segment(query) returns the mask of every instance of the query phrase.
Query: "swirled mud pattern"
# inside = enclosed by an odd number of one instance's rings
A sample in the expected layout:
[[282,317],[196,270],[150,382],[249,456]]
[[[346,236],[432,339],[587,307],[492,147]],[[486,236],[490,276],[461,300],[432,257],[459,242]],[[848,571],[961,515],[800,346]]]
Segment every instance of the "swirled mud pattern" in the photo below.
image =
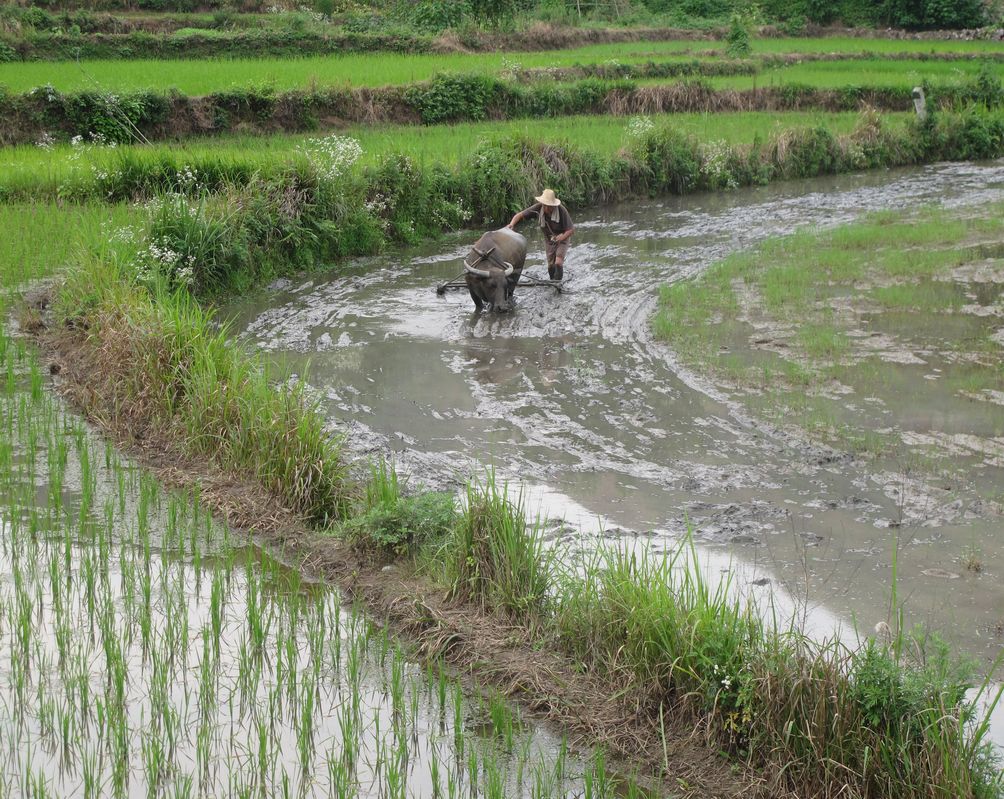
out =
[[[649,333],[659,285],[689,278],[729,253],[807,225],[831,226],[855,220],[869,210],[975,206],[1004,197],[1004,162],[987,164],[955,164],[788,183],[762,188],[644,202],[592,211],[573,210],[578,226],[566,267],[567,290],[520,289],[514,313],[476,315],[467,292],[437,296],[433,288],[461,272],[461,260],[478,232],[465,232],[419,248],[356,261],[325,274],[281,282],[224,310],[246,340],[305,377],[354,454],[389,454],[413,482],[433,487],[453,487],[486,466],[523,489],[546,520],[555,547],[577,546],[598,536],[669,548],[691,529],[714,565],[739,568],[740,579],[755,596],[785,596],[811,618],[838,619],[868,628],[887,617],[894,551],[898,551],[899,598],[907,601],[908,620],[930,623],[956,644],[986,660],[1000,651],[1004,621],[1004,521],[966,480],[939,481],[887,463],[868,463],[764,423],[747,412],[740,401],[686,368]],[[542,246],[533,229],[525,275],[545,276]],[[984,467],[979,479],[1004,485],[1004,468]],[[963,569],[963,553],[979,550],[982,572]]]

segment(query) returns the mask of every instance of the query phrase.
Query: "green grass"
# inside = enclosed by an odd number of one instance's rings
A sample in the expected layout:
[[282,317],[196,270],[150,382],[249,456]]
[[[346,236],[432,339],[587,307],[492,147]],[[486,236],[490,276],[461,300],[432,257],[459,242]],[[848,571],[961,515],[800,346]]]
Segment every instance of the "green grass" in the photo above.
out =
[[[64,92],[100,89],[111,91],[159,90],[174,89],[196,95],[255,86],[283,90],[313,86],[379,87],[425,80],[442,71],[498,73],[515,64],[524,69],[558,67],[614,62],[626,64],[693,58],[689,53],[722,47],[718,42],[673,41],[601,44],[563,50],[513,53],[429,54],[378,53],[284,59],[279,58],[204,60],[106,60],[74,62],[20,62],[4,64],[0,76],[0,85],[12,92],[24,92],[46,84]],[[879,58],[808,64],[771,70],[756,77],[757,86],[784,81],[826,86],[849,84],[897,85],[918,75],[933,78],[972,73],[979,67],[976,61],[893,61]],[[760,53],[835,52],[854,53],[955,52],[964,53],[997,52],[991,42],[890,42],[879,40],[779,40],[756,41],[754,51]],[[717,78],[714,85],[731,88],[752,85],[752,78]]]
[[824,322],[810,323],[802,326],[798,335],[801,344],[809,356],[815,360],[825,359],[830,360],[838,360],[848,351],[850,344],[845,333],[839,329],[831,322],[823,321]]
[[447,580],[454,595],[465,598],[529,624],[540,618],[544,611],[552,585],[552,579],[549,550],[545,550],[540,525],[528,517],[523,498],[512,499],[508,494],[508,486],[499,483],[492,472],[483,483],[472,483],[468,485],[463,513],[451,537],[438,544],[433,561],[443,561]]
[[[913,87],[928,81],[937,85],[955,85],[967,83],[977,75],[981,66],[979,61],[930,61],[886,60],[879,58],[871,59],[805,63],[763,70],[755,75],[719,76],[707,78],[709,84],[718,89],[737,89],[764,88],[794,84],[827,89],[861,86],[872,87]],[[1004,63],[996,63],[994,67],[996,75],[1004,77]],[[638,82],[648,84],[666,82],[653,79],[646,79]]]
[[78,262],[84,253],[98,249],[111,231],[133,224],[143,217],[143,210],[125,205],[90,202],[76,204],[42,201],[17,205],[0,204],[0,225],[11,234],[0,238],[0,313],[4,313],[6,290],[19,290],[34,281],[60,274]]
[[[965,324],[939,325],[940,315],[960,312],[972,288],[952,281],[952,268],[984,257],[978,244],[1004,238],[1003,206],[997,202],[971,215],[932,208],[913,214],[881,211],[853,224],[826,231],[808,230],[768,241],[749,252],[736,254],[714,265],[700,278],[662,288],[659,310],[651,322],[656,335],[670,343],[686,362],[745,392],[745,398],[757,411],[859,453],[911,460],[916,454],[894,434],[879,447],[873,445],[875,424],[890,425],[901,416],[902,369],[918,369],[912,406],[937,408],[937,419],[945,413],[944,402],[970,402],[962,393],[1000,385],[1000,346],[989,341],[994,318],[966,317]],[[891,347],[893,359],[919,350],[917,366],[892,370],[867,346],[874,332],[881,348]],[[894,411],[890,417],[877,417],[854,399],[858,396],[876,397]],[[831,400],[824,391],[833,380],[852,390],[848,403]],[[750,310],[749,322],[738,311],[738,287],[742,288]],[[930,338],[940,328],[968,331],[951,340],[949,332]],[[975,434],[996,436],[993,420]],[[979,357],[962,367],[958,353]],[[1004,416],[988,406],[983,415],[998,415],[1003,426]],[[939,378],[932,382],[922,379],[931,369]],[[964,417],[967,411],[959,404],[955,412]],[[729,353],[718,352],[724,343]]]
[[[263,136],[232,136],[110,148],[94,147],[79,149],[60,144],[48,149],[25,145],[0,149],[0,196],[23,198],[67,193],[68,187],[92,181],[94,172],[117,167],[124,156],[142,163],[155,163],[163,159],[173,164],[198,164],[209,160],[268,173],[288,162],[310,140],[327,134],[310,134]],[[571,116],[573,117],[425,126],[356,126],[339,130],[337,134],[358,138],[364,151],[359,163],[374,165],[390,154],[403,153],[424,164],[444,163],[454,165],[467,160],[483,139],[521,133],[536,141],[570,141],[603,155],[613,155],[628,143],[628,118],[607,116]],[[792,128],[824,125],[838,135],[851,132],[861,117],[856,113],[751,113],[654,115],[650,118],[656,123],[667,122],[702,141],[750,145],[757,136],[764,141],[772,134]],[[883,117],[894,124],[908,119],[910,115],[890,114]]]
[[1000,44],[991,40],[977,41],[945,40],[902,40],[875,38],[832,37],[810,38],[757,38],[752,41],[752,50],[754,54],[808,53],[873,53],[878,55],[896,53],[958,53],[975,54],[984,53],[995,54],[1000,52]]
[[425,80],[442,71],[498,73],[511,63],[525,68],[561,67],[614,60],[623,63],[639,63],[671,57],[693,46],[693,41],[669,41],[594,45],[566,50],[522,53],[430,54],[377,53],[295,59],[173,60],[97,61],[45,63],[26,62],[5,64],[0,72],[0,84],[12,92],[25,92],[35,87],[50,84],[60,91],[106,90],[120,91],[173,88],[187,94],[202,94],[252,86],[265,86],[278,90],[304,88],[312,85],[372,87],[408,83]]
[[869,293],[869,297],[887,310],[905,310],[926,313],[942,312],[956,310],[964,304],[964,297],[953,284],[928,279],[920,282],[911,282],[876,288]]
[[[230,344],[229,330],[184,292],[153,291],[133,285],[135,271],[100,257],[85,260],[82,268],[72,270],[59,298],[59,311],[72,321],[86,308],[90,337],[103,343],[102,357],[94,364],[113,409],[112,418],[121,423],[141,423],[165,435],[175,434],[189,451],[205,456],[229,472],[251,477],[281,497],[289,508],[318,523],[343,518],[349,507],[349,489],[338,440],[331,436],[300,383],[278,393],[272,385],[286,382],[286,376],[264,368],[257,358]],[[146,384],[149,394],[135,389]]]

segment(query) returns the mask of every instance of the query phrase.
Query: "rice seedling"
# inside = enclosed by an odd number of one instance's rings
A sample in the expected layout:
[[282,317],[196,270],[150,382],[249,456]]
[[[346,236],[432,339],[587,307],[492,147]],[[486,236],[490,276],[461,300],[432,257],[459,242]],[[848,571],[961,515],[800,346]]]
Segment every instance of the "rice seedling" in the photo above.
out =
[[[486,754],[495,744],[485,739],[472,746],[464,718],[469,698],[442,668],[417,669],[384,630],[375,632],[355,609],[347,610],[332,591],[314,588],[268,556],[244,564],[225,534],[192,496],[164,496],[155,482],[103,446],[45,390],[33,398],[30,367],[0,404],[0,427],[12,430],[0,477],[0,516],[5,531],[0,566],[0,633],[9,642],[2,663],[12,677],[1,689],[7,735],[1,743],[13,783],[42,796],[59,773],[62,788],[88,796],[125,796],[137,791],[167,796],[219,795],[244,786],[255,795],[404,796],[413,779],[434,781],[443,796],[470,792],[512,795],[519,785],[504,780],[501,764],[469,774],[457,770],[456,743],[483,762],[550,757],[540,732],[514,726],[501,698],[490,703],[503,739],[498,755]],[[35,507],[40,480],[45,507]],[[515,747],[517,736],[535,745]],[[196,582],[195,569],[209,572]]]

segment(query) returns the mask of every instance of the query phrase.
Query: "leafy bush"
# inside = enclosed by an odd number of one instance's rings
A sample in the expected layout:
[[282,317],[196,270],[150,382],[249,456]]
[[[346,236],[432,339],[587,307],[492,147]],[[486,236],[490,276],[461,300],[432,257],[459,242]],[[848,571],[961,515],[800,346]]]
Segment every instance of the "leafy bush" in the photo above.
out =
[[966,93],[968,101],[980,104],[988,109],[1004,106],[1004,89],[995,64],[989,60],[984,60],[981,65],[976,77],[968,84]]
[[405,95],[407,102],[418,112],[423,123],[428,124],[465,120],[478,121],[486,118],[489,106],[499,92],[498,80],[486,75],[472,74],[438,74],[427,85],[408,88]]
[[364,504],[358,513],[342,524],[339,532],[359,550],[376,551],[388,555],[405,555],[428,543],[443,540],[453,528],[458,517],[454,495],[448,493],[424,492],[406,497],[394,466],[382,460],[377,464],[371,465],[371,477],[365,488]]
[[358,548],[365,550],[374,549],[390,555],[401,555],[411,552],[431,541],[439,540],[448,535],[455,522],[457,514],[453,495],[447,493],[426,492],[410,497],[403,497],[393,504],[377,506],[353,518],[343,526],[343,534]]
[[953,158],[964,160],[980,160],[997,158],[1004,147],[1004,121],[999,117],[973,109],[962,115],[962,123],[958,134],[957,147],[952,154]]
[[824,126],[817,126],[810,129],[795,130],[781,134],[773,143],[772,161],[779,175],[786,178],[817,176],[836,172],[841,163],[839,146],[836,138],[832,132]]
[[980,0],[887,0],[882,6],[882,16],[888,25],[911,29],[941,29],[978,28],[987,23],[984,3]]
[[653,194],[665,192],[684,194],[697,186],[701,168],[701,160],[696,141],[667,124],[658,126],[638,137],[629,145],[628,152],[639,170],[642,184]]
[[424,238],[437,235],[443,231],[460,229],[470,218],[470,211],[463,192],[456,184],[447,170],[440,166],[419,169],[411,158],[405,155],[383,157],[378,167],[366,171],[364,178],[367,189],[366,209],[380,220],[387,237],[399,242],[416,242]]
[[460,26],[471,11],[470,4],[465,0],[419,0],[410,3],[406,2],[400,7],[399,16],[419,30],[430,32],[440,32],[446,29]]
[[749,20],[742,14],[734,13],[731,18],[729,30],[726,39],[726,54],[732,58],[742,58],[748,56],[751,51],[751,33]]

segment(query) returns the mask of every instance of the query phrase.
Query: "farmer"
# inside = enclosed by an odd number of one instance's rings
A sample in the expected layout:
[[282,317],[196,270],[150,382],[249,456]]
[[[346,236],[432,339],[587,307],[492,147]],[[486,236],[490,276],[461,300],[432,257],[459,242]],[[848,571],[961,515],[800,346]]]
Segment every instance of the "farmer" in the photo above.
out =
[[537,216],[546,240],[546,255],[550,280],[563,280],[563,264],[569,247],[568,242],[574,231],[574,226],[569,213],[551,188],[546,188],[536,199],[536,203],[514,215],[507,227],[513,229],[519,222],[528,217]]

